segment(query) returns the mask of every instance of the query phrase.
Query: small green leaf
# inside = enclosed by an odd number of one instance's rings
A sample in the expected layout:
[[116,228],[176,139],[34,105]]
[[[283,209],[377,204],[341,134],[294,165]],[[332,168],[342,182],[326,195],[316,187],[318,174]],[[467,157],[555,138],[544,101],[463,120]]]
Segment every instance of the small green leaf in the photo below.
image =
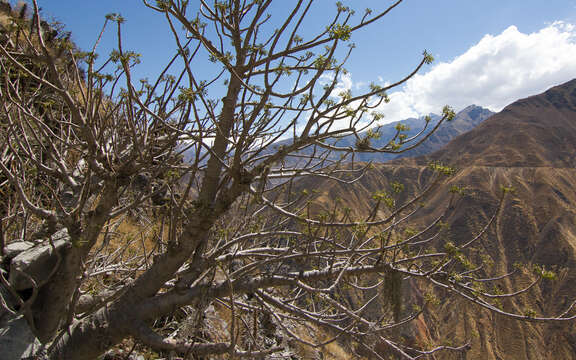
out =
[[430,63],[434,62],[434,57],[429,53],[428,53],[425,49],[423,53],[424,59],[424,63],[427,64],[432,64]]

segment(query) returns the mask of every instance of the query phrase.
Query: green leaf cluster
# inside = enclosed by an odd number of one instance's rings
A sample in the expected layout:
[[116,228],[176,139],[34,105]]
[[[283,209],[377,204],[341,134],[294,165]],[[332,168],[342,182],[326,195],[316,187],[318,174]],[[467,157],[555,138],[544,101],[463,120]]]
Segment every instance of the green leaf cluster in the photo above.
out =
[[348,25],[337,24],[333,26],[332,26],[329,31],[330,35],[331,38],[340,40],[345,41],[349,40],[351,36],[352,28]]
[[425,49],[423,53],[424,59],[424,63],[427,64],[431,64],[435,60],[433,56],[426,50]]
[[445,104],[442,111],[443,117],[445,117],[447,121],[449,121],[453,120],[456,114],[454,110],[450,106],[446,105]]
[[381,202],[385,204],[389,209],[393,209],[395,206],[395,201],[394,199],[388,192],[384,191],[376,191],[372,196],[373,199],[379,202]]
[[428,167],[432,170],[446,176],[451,176],[455,174],[456,170],[453,168],[449,166],[443,165],[442,163],[438,162],[431,162]]
[[547,270],[544,266],[535,264],[533,267],[533,272],[538,275],[540,275],[543,279],[552,280],[556,280],[557,278],[557,274],[551,270]]

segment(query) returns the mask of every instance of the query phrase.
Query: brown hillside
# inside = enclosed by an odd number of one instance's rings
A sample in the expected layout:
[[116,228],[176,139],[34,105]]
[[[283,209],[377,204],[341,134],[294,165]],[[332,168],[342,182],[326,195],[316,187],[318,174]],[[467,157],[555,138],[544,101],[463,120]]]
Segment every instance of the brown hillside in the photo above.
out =
[[[515,263],[544,265],[558,273],[558,280],[544,282],[523,296],[505,302],[506,309],[520,313],[532,308],[540,314],[559,314],[576,298],[576,289],[573,285],[576,280],[576,206],[576,169],[541,167],[525,167],[521,168],[472,166],[464,169],[429,197],[423,210],[409,225],[416,226],[428,223],[444,209],[450,186],[457,184],[467,187],[466,194],[450,212],[448,237],[456,244],[463,244],[475,236],[496,210],[502,185],[513,185],[517,190],[509,199],[494,224],[482,239],[480,248],[494,263],[495,270],[502,274],[512,270]],[[404,331],[417,339],[419,344],[438,344],[447,340],[455,344],[471,342],[472,347],[465,359],[576,359],[576,323],[550,324],[524,323],[497,316],[443,292],[436,293],[443,301]],[[340,197],[344,205],[352,207],[358,215],[371,204],[371,194],[402,178],[407,188],[413,190],[421,189],[427,181],[426,167],[381,165],[356,185],[332,185],[318,195],[318,201],[328,206],[332,199]],[[536,276],[527,271],[520,277],[500,283],[504,292],[512,292],[534,280]],[[417,298],[424,290],[415,286],[406,298]],[[448,353],[442,359],[452,359]],[[376,319],[379,314],[376,310],[373,315]]]
[[[359,182],[353,185],[315,185],[315,189],[324,189],[318,194],[317,201],[327,207],[336,198],[362,216],[371,204],[371,195],[398,180],[405,184],[407,193],[422,189],[429,180],[425,165],[431,160],[457,165],[460,171],[430,196],[421,212],[414,217],[410,224],[415,226],[428,223],[444,209],[451,185],[460,185],[466,189],[465,194],[449,212],[447,237],[456,244],[462,244],[474,237],[496,211],[502,186],[513,186],[516,190],[508,199],[493,225],[482,238],[480,250],[489,257],[498,273],[510,272],[517,263],[542,265],[557,272],[558,280],[542,282],[523,296],[503,301],[504,308],[521,314],[530,309],[541,315],[558,315],[576,298],[576,209],[576,86],[576,79],[541,94],[517,101],[469,132],[456,138],[445,148],[427,157],[379,165]],[[442,341],[457,344],[470,342],[471,348],[465,359],[576,359],[576,323],[547,323],[521,322],[497,316],[441,291],[435,290],[442,301],[402,331],[402,336],[414,339],[417,344],[437,344]],[[530,283],[537,275],[525,270],[521,276],[498,284],[503,292],[512,292]],[[427,288],[413,282],[405,295],[405,299],[418,299]],[[441,354],[441,359],[462,359],[448,354]]]
[[542,94],[520,100],[508,106],[502,111],[482,123],[474,129],[454,139],[444,148],[424,159],[419,159],[420,163],[430,160],[439,160],[462,167],[471,165],[486,166],[530,167],[576,167],[576,107],[576,79],[562,85],[554,87]]

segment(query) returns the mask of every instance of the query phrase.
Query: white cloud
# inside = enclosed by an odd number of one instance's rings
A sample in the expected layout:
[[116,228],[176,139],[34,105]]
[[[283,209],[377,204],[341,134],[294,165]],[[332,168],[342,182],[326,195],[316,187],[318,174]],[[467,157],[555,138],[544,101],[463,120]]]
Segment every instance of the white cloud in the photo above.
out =
[[[360,90],[366,87],[366,83],[362,82],[354,82],[352,78],[352,74],[348,72],[339,74],[335,85],[330,95],[333,99],[338,102],[341,101],[345,94],[351,92],[354,96],[354,90]],[[353,126],[350,118],[344,118],[337,120],[332,120],[327,118],[323,121],[319,121],[322,125],[325,120],[326,123],[330,123],[330,131],[347,128]],[[321,85],[330,85],[334,80],[335,73],[321,75],[320,82]],[[356,123],[354,127],[357,129],[362,128],[368,120],[364,119],[361,119],[360,123]],[[360,106],[360,101],[354,101],[349,104],[349,107],[354,108]],[[299,132],[305,127],[302,125],[296,130]],[[332,113],[327,115],[330,116],[334,114]],[[352,121],[358,120],[356,119]]]
[[439,113],[444,105],[448,104],[459,110],[469,105],[474,104],[486,107],[494,111],[498,111],[515,100],[542,92],[550,87],[567,81],[576,77],[576,29],[574,25],[562,22],[555,22],[535,33],[527,34],[520,32],[515,26],[511,26],[497,36],[486,35],[475,45],[452,61],[437,64],[427,73],[415,76],[400,90],[390,94],[392,102],[382,106],[380,110],[386,114],[386,122],[432,113]]
[[[352,74],[348,73],[338,75],[338,80],[333,90],[330,95],[332,97],[338,99],[340,98],[342,93],[352,90],[355,84],[352,79]],[[330,73],[329,75],[322,75],[322,85],[326,85],[334,81],[334,73]]]

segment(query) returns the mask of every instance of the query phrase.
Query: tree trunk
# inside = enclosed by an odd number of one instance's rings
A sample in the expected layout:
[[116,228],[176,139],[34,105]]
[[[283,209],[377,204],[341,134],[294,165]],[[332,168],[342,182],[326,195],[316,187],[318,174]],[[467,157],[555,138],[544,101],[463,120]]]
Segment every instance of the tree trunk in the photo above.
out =
[[88,317],[75,323],[52,347],[49,352],[48,358],[52,360],[82,360],[95,359],[116,344],[128,335],[127,327],[130,323],[130,319],[127,315],[131,312],[128,309],[109,308],[105,307]]

